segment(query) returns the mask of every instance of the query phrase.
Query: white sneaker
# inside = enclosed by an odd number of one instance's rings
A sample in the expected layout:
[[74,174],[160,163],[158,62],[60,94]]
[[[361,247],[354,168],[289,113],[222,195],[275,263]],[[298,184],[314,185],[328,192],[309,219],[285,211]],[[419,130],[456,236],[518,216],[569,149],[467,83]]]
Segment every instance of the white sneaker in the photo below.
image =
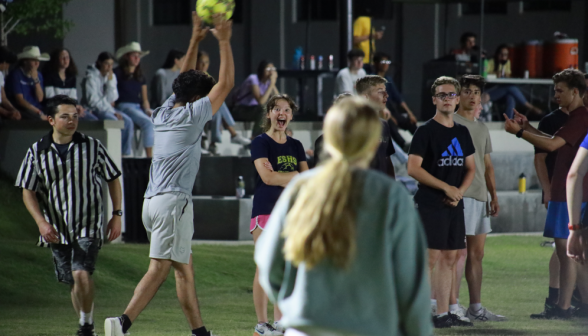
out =
[[437,314],[437,305],[435,304],[431,304],[431,312],[432,316],[436,316]]
[[495,314],[488,310],[484,307],[482,307],[479,311],[475,312],[470,309],[467,310],[466,316],[471,320],[477,322],[483,322],[490,321],[494,322],[507,321],[508,319],[504,316]]
[[275,329],[271,324],[267,323],[258,323],[255,328],[254,336],[265,336],[269,335],[274,336],[282,336],[284,332],[281,332]]
[[245,146],[250,144],[251,142],[251,140],[244,137],[238,134],[237,135],[231,138],[231,143],[236,144],[243,145]]
[[285,329],[283,327],[280,323],[280,321],[274,321],[273,326],[275,330],[282,333],[282,334],[285,333]]
[[463,305],[459,304],[458,305],[458,306],[464,316],[467,314],[467,307],[466,309]]
[[107,318],[106,317],[104,326],[105,334],[107,336],[123,336],[125,335],[122,330],[122,323],[119,317],[109,317],[111,318]]
[[203,148],[201,148],[201,154],[204,155],[210,155],[210,153],[207,149]]
[[465,312],[460,309],[458,309],[456,310],[450,311],[450,313],[456,315],[460,321],[467,322],[471,322],[469,318],[465,316]]

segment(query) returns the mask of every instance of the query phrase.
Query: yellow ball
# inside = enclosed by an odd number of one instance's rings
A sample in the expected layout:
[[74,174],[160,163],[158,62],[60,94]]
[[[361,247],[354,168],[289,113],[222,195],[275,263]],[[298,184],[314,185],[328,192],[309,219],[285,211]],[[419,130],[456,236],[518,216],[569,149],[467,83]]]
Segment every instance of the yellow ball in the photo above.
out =
[[205,22],[212,25],[213,21],[212,15],[216,14],[224,14],[227,20],[231,18],[233,14],[235,5],[234,0],[197,0],[196,9],[198,16]]

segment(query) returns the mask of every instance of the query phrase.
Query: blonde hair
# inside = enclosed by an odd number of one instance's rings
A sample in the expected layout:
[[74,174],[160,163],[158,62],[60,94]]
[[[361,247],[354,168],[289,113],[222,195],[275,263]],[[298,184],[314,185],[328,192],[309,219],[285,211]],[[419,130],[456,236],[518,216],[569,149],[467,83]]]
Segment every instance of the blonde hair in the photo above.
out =
[[434,82],[431,88],[431,92],[433,96],[436,94],[436,88],[442,85],[449,84],[453,85],[455,88],[457,94],[459,94],[461,90],[461,87],[459,82],[454,78],[447,76],[443,76],[438,78],[434,81]]
[[368,163],[373,157],[380,141],[382,124],[377,114],[377,108],[365,99],[358,97],[349,97],[334,105],[326,115],[324,125],[325,148],[331,158],[324,164],[322,169],[312,177],[297,183],[292,190],[295,200],[287,215],[285,228],[282,234],[285,239],[284,251],[285,259],[297,266],[303,262],[309,270],[327,257],[338,267],[347,268],[355,255],[356,245],[356,196],[361,187],[357,187],[354,172],[358,163]]

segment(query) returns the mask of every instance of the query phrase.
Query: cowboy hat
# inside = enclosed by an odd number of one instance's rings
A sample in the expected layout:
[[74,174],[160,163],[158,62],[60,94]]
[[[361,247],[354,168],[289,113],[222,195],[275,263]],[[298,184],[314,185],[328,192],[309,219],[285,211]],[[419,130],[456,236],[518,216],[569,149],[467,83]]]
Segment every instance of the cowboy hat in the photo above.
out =
[[26,46],[21,53],[18,54],[17,57],[18,60],[25,59],[34,59],[40,61],[46,61],[50,60],[50,56],[46,53],[41,54],[39,47],[35,46]]
[[139,52],[141,57],[148,55],[151,51],[142,51],[141,48],[140,44],[137,42],[132,42],[120,48],[117,51],[115,56],[117,60],[121,58],[123,56],[128,53],[135,52]]

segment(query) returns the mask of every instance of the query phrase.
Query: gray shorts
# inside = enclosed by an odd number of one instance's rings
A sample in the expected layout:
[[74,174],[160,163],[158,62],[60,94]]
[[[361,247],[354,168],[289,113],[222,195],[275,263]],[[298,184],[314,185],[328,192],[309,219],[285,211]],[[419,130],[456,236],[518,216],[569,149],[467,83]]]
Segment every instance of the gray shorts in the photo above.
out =
[[466,235],[471,236],[490,233],[492,231],[490,217],[489,212],[489,202],[482,202],[472,198],[465,197],[463,198],[464,204],[464,216],[466,231]]
[[74,281],[72,271],[86,271],[93,274],[101,241],[100,239],[88,238],[80,238],[76,241],[69,245],[61,244],[50,244],[51,248],[55,267],[55,271],[58,281],[68,284],[73,285]]
[[191,243],[194,231],[193,216],[193,207],[191,197],[179,192],[175,192],[157,195],[144,201],[142,214],[142,218],[150,243],[150,258],[176,261],[188,265],[191,253]]

